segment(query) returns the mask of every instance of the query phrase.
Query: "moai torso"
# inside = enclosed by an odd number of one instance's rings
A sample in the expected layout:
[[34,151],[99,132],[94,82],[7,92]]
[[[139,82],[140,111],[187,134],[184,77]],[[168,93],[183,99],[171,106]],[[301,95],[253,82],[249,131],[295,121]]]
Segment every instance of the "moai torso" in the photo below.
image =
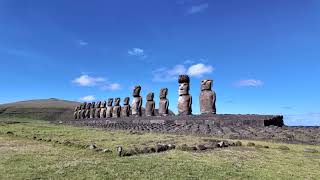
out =
[[200,105],[200,110],[201,114],[216,114],[216,104],[215,106],[216,100],[216,96],[215,92],[211,90],[212,80],[203,80],[201,83],[201,91],[199,99]]
[[88,119],[90,118],[91,104],[92,103],[88,103],[85,111],[85,118]]
[[80,105],[78,110],[77,113],[77,119],[81,119],[82,105]]
[[106,111],[106,116],[107,118],[111,118],[112,117],[113,107],[113,98],[109,98],[108,101],[108,103]]
[[140,86],[136,86],[133,91],[133,97],[132,108],[131,106],[132,110],[132,115],[135,116],[141,116],[141,111],[142,101],[142,97],[140,95],[141,88]]
[[159,115],[162,116],[167,116],[168,114],[169,101],[168,100],[166,97],[167,97],[168,90],[167,88],[163,88],[160,90],[160,94],[159,109]]
[[128,97],[127,96],[124,100],[123,106],[121,108],[121,116],[124,117],[129,117],[131,109],[129,104],[130,98]]
[[74,114],[74,119],[78,119],[78,113],[79,107],[78,106],[74,109],[74,113],[73,116]]
[[101,102],[100,100],[96,105],[95,114],[95,118],[100,118]]
[[81,114],[81,119],[85,119],[85,116],[87,104],[88,103],[84,102],[82,107]]
[[100,114],[100,118],[106,118],[106,101],[105,101],[101,103]]
[[154,95],[154,93],[149,93],[147,96],[147,100],[146,104],[145,111],[146,116],[154,116],[155,104],[154,99],[153,101]]
[[95,102],[92,102],[90,113],[90,119],[96,118],[95,117]]
[[178,107],[178,111],[179,115],[191,115],[192,113],[192,97],[193,96],[189,95],[189,85],[190,81],[189,76],[185,75],[180,75],[179,78],[178,83],[179,81],[179,90]]
[[117,118],[120,117],[121,109],[120,102],[120,98],[116,98],[115,101],[115,103],[113,109],[112,116],[113,118]]

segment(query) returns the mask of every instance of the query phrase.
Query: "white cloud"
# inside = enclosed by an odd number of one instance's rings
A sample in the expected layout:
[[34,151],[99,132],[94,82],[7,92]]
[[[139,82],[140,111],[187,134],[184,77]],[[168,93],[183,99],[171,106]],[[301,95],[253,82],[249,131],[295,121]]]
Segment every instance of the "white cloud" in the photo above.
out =
[[121,90],[122,89],[120,84],[118,83],[113,83],[106,85],[102,86],[101,90],[102,89],[103,90]]
[[133,49],[128,50],[128,55],[133,56],[135,56],[145,58],[146,56],[144,49],[138,48],[131,48]]
[[195,5],[190,7],[187,11],[188,14],[194,14],[202,12],[206,10],[209,6],[209,4],[207,3],[202,3],[204,4]]
[[118,83],[111,82],[106,80],[105,78],[99,77],[94,77],[87,75],[81,75],[81,76],[73,80],[72,83],[76,84],[80,86],[87,87],[98,87],[102,90],[119,90],[121,89],[121,85]]
[[177,80],[178,76],[182,74],[187,74],[192,77],[200,77],[204,74],[211,73],[215,70],[214,69],[212,66],[203,64],[199,63],[201,64],[190,65],[192,66],[187,67],[184,65],[179,64],[177,65],[172,68],[164,68],[156,69],[156,70],[152,72],[153,76],[153,81],[164,82],[168,82]]
[[78,45],[84,47],[82,46],[87,46],[88,44],[89,43],[83,40],[77,40],[76,42]]
[[189,76],[193,76],[200,77],[204,74],[212,73],[214,70],[214,68],[212,66],[203,64],[201,63],[197,64],[196,64],[189,67],[187,73]]
[[240,80],[234,83],[235,86],[238,87],[258,87],[263,85],[264,84],[263,81],[254,79],[248,79],[244,80]]
[[105,80],[105,79],[101,77],[93,77],[86,75],[81,75],[81,76],[73,80],[72,82],[80,86],[87,86],[89,87],[96,86],[106,81]]
[[92,101],[96,100],[96,99],[93,95],[89,95],[87,96],[81,97],[80,100],[83,101],[89,102]]

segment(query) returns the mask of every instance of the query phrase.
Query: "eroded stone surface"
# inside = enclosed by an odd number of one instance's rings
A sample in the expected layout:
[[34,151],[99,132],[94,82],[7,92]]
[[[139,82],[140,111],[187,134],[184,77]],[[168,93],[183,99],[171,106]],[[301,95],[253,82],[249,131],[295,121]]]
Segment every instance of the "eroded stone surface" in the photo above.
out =
[[129,117],[129,116],[131,112],[131,108],[129,103],[130,99],[129,97],[126,97],[124,100],[123,106],[121,108],[121,116],[124,117]]
[[154,97],[154,93],[149,93],[147,96],[147,100],[146,104],[145,111],[146,116],[154,116],[155,104],[154,99],[153,101]]
[[179,115],[191,115],[192,113],[192,97],[193,96],[189,95],[190,83],[189,85],[190,81],[189,76],[185,75],[180,75],[178,80],[179,86],[179,91],[178,89],[179,94],[178,103],[178,111]]
[[202,80],[201,83],[201,91],[199,99],[200,106],[200,110],[201,114],[216,114],[216,93],[211,89],[212,83],[214,81],[210,80]]
[[135,116],[141,116],[142,112],[141,111],[142,101],[142,97],[140,96],[141,86],[135,86],[133,92],[133,97],[132,108],[131,106],[132,110],[132,115]]
[[112,117],[113,107],[113,98],[109,98],[108,100],[108,104],[106,110],[106,116],[107,118],[111,118]]
[[167,88],[163,88],[160,90],[160,94],[159,109],[159,115],[162,116],[166,116],[168,115],[169,101],[167,98],[168,90]]
[[121,112],[120,99],[121,98],[115,98],[115,101],[113,109],[112,116],[113,118],[117,118],[120,117]]
[[105,101],[101,103],[100,110],[100,118],[106,118],[106,101]]

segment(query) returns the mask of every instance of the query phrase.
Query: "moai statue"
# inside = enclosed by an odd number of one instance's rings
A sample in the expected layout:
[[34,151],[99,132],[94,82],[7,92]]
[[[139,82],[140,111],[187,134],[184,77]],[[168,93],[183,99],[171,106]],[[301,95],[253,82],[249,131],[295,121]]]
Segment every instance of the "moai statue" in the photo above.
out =
[[115,101],[113,109],[112,116],[114,118],[119,118],[121,113],[120,98],[115,98]]
[[141,86],[135,86],[133,91],[133,95],[132,110],[132,115],[135,116],[141,116],[142,112],[141,111],[142,101],[142,97],[140,96]]
[[146,106],[145,108],[145,112],[146,116],[154,116],[155,104],[154,99],[153,101],[154,97],[154,92],[153,94],[152,92],[148,94],[146,98],[147,98]]
[[100,118],[101,105],[101,101],[99,101],[98,103],[97,101],[95,112],[95,118]]
[[78,111],[76,112],[78,112],[77,117],[77,119],[81,119],[82,105],[83,107],[82,103],[79,107]]
[[124,99],[123,106],[121,108],[121,116],[124,117],[129,117],[130,115],[131,108],[129,103],[130,99],[131,98],[127,97]]
[[95,118],[95,110],[96,112],[95,106],[95,102],[92,102],[90,112],[90,117],[88,118],[92,119]]
[[200,101],[200,110],[201,114],[216,114],[216,104],[215,106],[216,100],[216,94],[214,91],[213,92],[211,87],[213,81],[211,80],[202,80],[201,83],[201,91],[199,99]]
[[167,116],[168,114],[169,100],[167,99],[168,89],[166,88],[162,88],[160,91],[160,95],[159,110],[159,115],[162,116]]
[[88,103],[86,107],[85,114],[85,118],[87,119],[91,118],[90,117],[91,103]]
[[108,101],[106,113],[106,118],[111,118],[112,117],[113,107],[113,98],[109,98]]
[[77,105],[74,110],[74,114],[72,115],[74,115],[74,119],[78,119],[78,113],[79,107]]
[[101,103],[100,110],[100,118],[106,118],[106,101],[104,101]]
[[85,116],[87,104],[88,103],[84,102],[82,107],[81,114],[81,119],[85,119]]
[[192,113],[192,97],[193,96],[189,95],[190,84],[190,80],[189,76],[185,75],[179,75],[178,84],[179,82],[179,90],[178,107],[178,111],[179,115],[191,115]]

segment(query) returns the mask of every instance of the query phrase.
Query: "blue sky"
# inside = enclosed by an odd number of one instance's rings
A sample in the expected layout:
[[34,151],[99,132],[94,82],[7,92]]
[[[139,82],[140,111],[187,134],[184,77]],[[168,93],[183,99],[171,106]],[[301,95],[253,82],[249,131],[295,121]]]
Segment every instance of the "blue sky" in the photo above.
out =
[[145,97],[148,92],[154,91],[157,103],[160,88],[165,87],[169,88],[170,109],[176,111],[177,91],[177,74],[186,73],[191,76],[191,94],[194,100],[193,109],[195,114],[199,112],[198,98],[200,89],[200,79],[214,79],[213,87],[217,94],[217,113],[245,113],[282,114],[286,116],[285,123],[291,125],[320,125],[320,82],[320,1],[316,0],[157,0],[34,0],[27,1],[19,0],[0,0],[0,54],[1,68],[0,75],[1,89],[0,103],[5,103],[29,99],[58,98],[72,100],[105,100],[110,97],[120,97],[131,96],[131,87],[138,84],[142,86],[142,96]]

